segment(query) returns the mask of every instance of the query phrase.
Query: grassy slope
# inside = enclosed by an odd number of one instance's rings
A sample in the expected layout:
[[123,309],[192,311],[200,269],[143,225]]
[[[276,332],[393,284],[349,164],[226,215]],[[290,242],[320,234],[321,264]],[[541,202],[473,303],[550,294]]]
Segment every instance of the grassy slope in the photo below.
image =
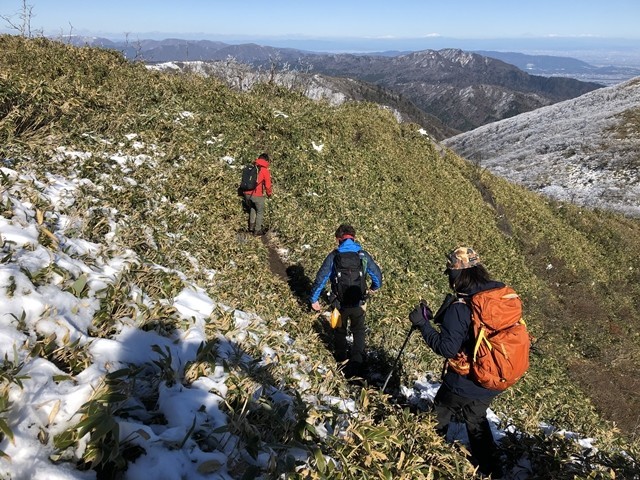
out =
[[[269,271],[267,249],[259,242],[237,242],[236,229],[245,224],[235,192],[239,172],[220,160],[226,154],[244,162],[263,150],[271,153],[275,195],[268,207],[267,220],[278,246],[289,249],[288,264],[297,266],[310,279],[333,244],[332,232],[340,221],[355,224],[360,240],[384,269],[385,287],[370,305],[371,348],[394,356],[407,330],[406,314],[419,297],[437,305],[447,290],[442,272],[443,252],[460,243],[472,245],[481,253],[494,276],[514,286],[525,299],[527,321],[537,341],[531,372],[520,385],[496,401],[496,411],[507,412],[517,428],[535,435],[541,420],[600,439],[612,449],[614,438],[584,396],[591,392],[597,409],[633,436],[637,430],[638,386],[640,278],[635,260],[640,249],[640,226],[637,221],[554,203],[500,180],[449,153],[443,156],[415,125],[398,125],[390,113],[370,104],[347,104],[337,108],[311,102],[300,95],[265,85],[241,95],[210,79],[148,72],[142,65],[129,65],[116,54],[47,42],[0,36],[0,155],[37,168],[99,180],[107,170],[99,155],[107,149],[99,139],[120,139],[132,132],[164,153],[161,166],[133,174],[140,184],[116,195],[105,194],[105,203],[118,209],[131,227],[121,232],[121,241],[152,260],[190,271],[190,264],[181,252],[188,251],[202,264],[217,271],[212,297],[241,309],[256,311],[269,321],[286,314],[295,320],[292,332],[310,355],[330,364],[329,355],[313,332],[314,317],[301,307],[288,285]],[[404,359],[405,383],[427,370],[438,371],[441,362],[414,338]],[[456,457],[448,458],[427,429],[407,435],[421,435],[433,450],[414,452],[409,461],[442,464],[445,471],[455,471]],[[383,415],[388,428],[419,428],[372,392],[371,416]],[[46,162],[57,145],[95,153],[90,162]],[[377,446],[391,458],[397,458],[399,447],[386,444]],[[326,144],[320,153],[311,148],[311,141]],[[613,384],[597,397],[605,380]],[[176,201],[188,206],[187,212],[175,208]],[[182,111],[193,112],[194,118],[180,118]],[[541,465],[554,455],[539,455]]]

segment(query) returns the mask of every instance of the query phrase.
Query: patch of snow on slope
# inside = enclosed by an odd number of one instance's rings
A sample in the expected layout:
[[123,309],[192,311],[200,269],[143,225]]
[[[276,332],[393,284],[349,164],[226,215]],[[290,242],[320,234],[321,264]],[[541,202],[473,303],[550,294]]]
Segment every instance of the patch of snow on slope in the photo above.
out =
[[559,200],[573,202],[581,205],[618,211],[629,215],[640,216],[640,137],[632,132],[623,136],[613,130],[621,126],[623,113],[640,109],[640,78],[622,84],[593,91],[575,99],[562,102],[481,127],[445,140],[443,144],[470,160],[509,180]]

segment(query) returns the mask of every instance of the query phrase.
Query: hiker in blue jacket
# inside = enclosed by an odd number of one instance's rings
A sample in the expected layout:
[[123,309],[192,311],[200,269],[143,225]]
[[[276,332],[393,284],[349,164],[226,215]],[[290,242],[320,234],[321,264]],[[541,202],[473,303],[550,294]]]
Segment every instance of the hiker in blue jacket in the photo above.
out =
[[[356,231],[351,225],[341,224],[334,234],[339,246],[328,254],[318,272],[312,286],[310,300],[311,308],[316,311],[321,311],[319,299],[327,281],[331,281],[331,292],[328,303],[339,310],[342,322],[334,329],[334,347],[336,360],[340,363],[350,359],[343,371],[346,377],[362,376],[365,345],[365,303],[368,294],[376,292],[382,285],[382,275],[379,267],[370,255],[355,240]],[[347,357],[347,325],[349,321],[353,340],[350,355]],[[367,274],[371,280],[371,285],[367,289],[366,282]]]

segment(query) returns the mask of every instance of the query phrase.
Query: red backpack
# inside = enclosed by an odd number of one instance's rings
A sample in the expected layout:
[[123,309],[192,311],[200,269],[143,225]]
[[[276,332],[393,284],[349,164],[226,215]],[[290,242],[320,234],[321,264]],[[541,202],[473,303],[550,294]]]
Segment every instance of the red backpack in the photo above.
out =
[[531,339],[522,316],[522,302],[517,293],[510,287],[505,286],[479,292],[463,302],[470,306],[472,313],[472,325],[476,341],[471,360],[464,351],[459,353],[453,358],[448,360],[448,366],[461,375],[470,375],[477,383],[486,388],[494,390],[504,390],[514,384],[522,377],[529,367],[529,354]]

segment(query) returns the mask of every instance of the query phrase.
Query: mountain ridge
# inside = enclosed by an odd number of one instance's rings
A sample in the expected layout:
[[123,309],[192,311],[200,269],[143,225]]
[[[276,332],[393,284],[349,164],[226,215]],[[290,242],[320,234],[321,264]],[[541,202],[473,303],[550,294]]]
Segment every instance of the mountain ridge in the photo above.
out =
[[396,57],[378,57],[362,55],[330,55],[319,57],[302,57],[313,63],[315,70],[331,76],[351,76],[371,83],[378,84],[399,92],[425,111],[437,117],[446,125],[462,132],[507,117],[582,94],[602,86],[595,84],[588,84],[571,79],[555,79],[531,76],[504,62],[457,49],[445,49],[441,51],[430,51],[414,52]]
[[[253,44],[225,45],[220,42],[178,42],[172,40],[165,43],[156,41],[148,43],[126,44],[121,47],[126,56],[152,63],[181,60],[223,61],[231,57],[237,61],[267,70],[313,66],[314,72],[333,77],[348,77],[384,87],[401,95],[429,115],[435,116],[449,129],[463,131],[559,101],[575,97],[602,86],[595,83],[588,83],[568,78],[534,77],[513,66],[496,59],[456,49],[428,50],[392,56],[364,54],[325,54],[292,49],[284,49]],[[100,45],[100,39],[94,39],[89,44]],[[111,41],[108,48],[114,48]]]

